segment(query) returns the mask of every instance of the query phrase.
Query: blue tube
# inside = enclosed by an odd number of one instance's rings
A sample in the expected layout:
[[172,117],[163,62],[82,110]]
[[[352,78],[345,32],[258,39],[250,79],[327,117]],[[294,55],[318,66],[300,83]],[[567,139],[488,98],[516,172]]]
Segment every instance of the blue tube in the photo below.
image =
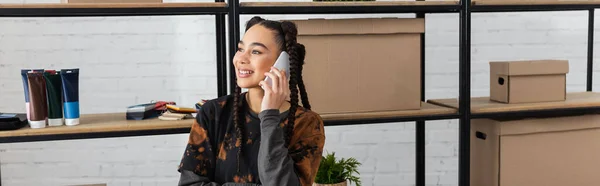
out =
[[63,95],[64,107],[63,105],[64,112],[65,124],[71,126],[79,124],[80,113],[79,102],[79,69],[61,69],[60,73],[61,77],[63,92],[62,90]]
[[30,107],[29,90],[27,73],[31,71],[38,72],[42,72],[45,70],[43,69],[23,69],[22,68],[21,73],[23,84],[24,91],[26,112],[27,118],[29,121],[30,117]]

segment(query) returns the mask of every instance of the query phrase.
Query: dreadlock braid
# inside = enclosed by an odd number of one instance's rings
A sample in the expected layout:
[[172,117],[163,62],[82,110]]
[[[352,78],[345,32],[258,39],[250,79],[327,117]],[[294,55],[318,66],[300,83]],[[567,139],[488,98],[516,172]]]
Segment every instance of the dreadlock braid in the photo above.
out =
[[300,91],[302,103],[303,107],[304,107],[310,111],[311,107],[309,103],[307,92],[303,81],[302,74],[305,56],[305,46],[301,44],[297,43],[297,49],[294,51],[297,51],[299,55],[298,54],[300,64],[298,64],[298,73],[297,75],[298,87]]
[[292,135],[295,122],[295,116],[298,106],[298,87],[297,89],[298,81],[299,67],[301,63],[300,58],[301,58],[297,50],[299,47],[296,39],[297,35],[297,30],[296,25],[291,22],[287,21],[282,21],[281,25],[285,40],[285,49],[288,53],[290,57],[290,78],[289,82],[290,92],[290,98],[291,106],[288,113],[287,124],[284,129],[285,133],[285,147],[288,147],[290,143]]
[[[233,117],[234,127],[236,131],[236,136],[238,137],[234,140],[243,140],[243,133],[242,133],[244,125],[243,124],[240,120],[239,113],[241,103],[240,102],[240,96],[241,88],[237,85],[236,84],[234,98],[233,113]],[[239,174],[240,170],[240,157],[242,146],[241,144],[237,153],[237,171]]]

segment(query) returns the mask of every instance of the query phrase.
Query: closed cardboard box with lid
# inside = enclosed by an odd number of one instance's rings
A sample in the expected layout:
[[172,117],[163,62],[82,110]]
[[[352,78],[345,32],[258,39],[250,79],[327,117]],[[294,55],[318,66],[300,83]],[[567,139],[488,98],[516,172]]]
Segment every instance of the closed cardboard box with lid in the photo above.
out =
[[564,101],[566,98],[566,75],[569,70],[569,65],[567,60],[533,60],[531,61],[518,61],[490,62],[490,100],[505,103],[526,103],[556,101]]
[[322,19],[294,20],[298,27],[298,42],[304,44],[306,48],[306,54],[303,77],[311,103],[312,109],[321,114],[346,113],[419,109],[421,105],[420,96],[421,92],[420,71],[420,35],[425,29],[424,19],[412,18],[363,18],[359,19]]
[[600,177],[598,173],[600,166],[600,121],[600,115],[584,115],[578,116],[504,121],[484,119],[471,120],[471,186],[595,186],[600,185]]

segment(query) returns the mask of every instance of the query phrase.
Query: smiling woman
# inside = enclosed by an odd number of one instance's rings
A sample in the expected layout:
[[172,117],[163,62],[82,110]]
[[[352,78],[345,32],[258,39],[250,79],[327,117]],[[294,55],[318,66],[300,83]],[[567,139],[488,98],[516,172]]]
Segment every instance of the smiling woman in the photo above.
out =
[[[297,30],[296,25],[291,22],[265,20],[259,17],[254,17],[247,22],[245,35],[238,44],[238,49],[233,61],[236,72],[237,84],[234,94],[217,98],[209,101],[202,106],[193,125],[181,163],[178,170],[181,174],[179,185],[199,186],[244,185],[293,186],[297,185],[308,186],[312,185],[320,163],[325,139],[323,122],[319,115],[311,110],[302,77],[302,67],[304,63],[305,51],[304,46],[296,42]],[[289,79],[284,75],[286,71],[272,67],[282,51],[288,52],[290,64]],[[264,80],[267,76],[272,80],[272,84],[267,84]],[[249,89],[244,93],[240,93],[242,88]],[[298,93],[302,96],[300,106]]]

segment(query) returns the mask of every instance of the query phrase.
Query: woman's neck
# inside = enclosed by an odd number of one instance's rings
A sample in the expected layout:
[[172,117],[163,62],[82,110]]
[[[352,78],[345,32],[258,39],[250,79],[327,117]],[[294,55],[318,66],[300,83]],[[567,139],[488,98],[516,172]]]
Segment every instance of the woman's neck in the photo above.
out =
[[[264,90],[261,89],[263,88],[258,87],[256,88],[252,88],[248,89],[246,100],[251,111],[255,113],[260,113],[261,109],[261,105],[264,95]],[[290,107],[290,103],[286,101],[282,105],[279,109],[280,113],[287,111]]]
[[264,90],[263,90],[260,88],[250,88],[247,93],[246,95],[247,97],[246,98],[248,105],[252,112],[257,113],[259,113],[261,109],[261,105],[264,95]]

